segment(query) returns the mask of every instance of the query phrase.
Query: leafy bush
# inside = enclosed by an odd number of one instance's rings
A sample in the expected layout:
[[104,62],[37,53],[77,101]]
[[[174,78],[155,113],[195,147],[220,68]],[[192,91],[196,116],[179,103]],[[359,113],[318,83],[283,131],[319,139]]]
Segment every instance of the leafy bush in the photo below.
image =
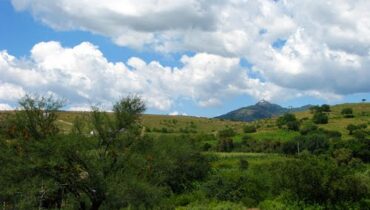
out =
[[300,124],[298,120],[296,118],[294,114],[290,113],[285,113],[285,114],[277,119],[276,123],[279,128],[287,128],[289,130],[298,131],[299,129]]
[[346,118],[353,118],[354,117],[353,113],[353,109],[351,108],[343,108],[341,112],[342,115]]
[[298,141],[291,140],[289,141],[288,141],[282,144],[281,152],[285,154],[291,154],[289,155],[296,154],[297,154],[298,150]]
[[192,189],[193,185],[193,181],[203,179],[207,176],[210,169],[210,166],[207,159],[199,153],[196,146],[192,143],[190,139],[181,137],[176,138],[163,136],[157,141],[155,141],[155,147],[151,155],[153,159],[153,164],[161,164],[154,168],[153,174],[159,178],[163,178],[163,183],[169,186],[174,193],[180,193]]
[[352,135],[354,131],[364,129],[368,128],[367,127],[367,125],[365,124],[353,125],[355,124],[350,124],[345,128],[349,131],[349,135]]
[[274,186],[282,191],[285,191],[296,197],[295,199],[299,201],[305,201],[306,204],[319,204],[334,207],[348,204],[346,203],[360,202],[369,197],[369,186],[366,184],[370,179],[361,176],[353,175],[351,169],[343,166],[339,167],[333,160],[328,160],[311,156],[304,156],[300,159],[297,159],[280,163],[280,165],[276,167],[277,172],[274,173],[276,177]]
[[233,140],[230,138],[221,138],[220,140],[219,138],[218,145],[218,151],[223,152],[231,152],[233,150],[234,146]]
[[322,112],[316,112],[315,114],[314,112],[313,118],[314,119],[312,119],[315,124],[327,124],[328,122],[328,118],[327,114],[326,114]]
[[224,129],[219,131],[218,134],[220,138],[228,137],[232,137],[236,135],[236,133],[234,129],[229,127],[228,127]]
[[244,133],[255,133],[257,130],[255,126],[253,125],[245,125],[243,128]]
[[249,166],[249,164],[248,160],[244,159],[240,159],[239,162],[239,168],[242,170],[247,170]]
[[321,108],[321,112],[331,112],[330,106],[328,104],[325,104],[321,105],[320,110]]
[[202,149],[204,151],[209,151],[212,147],[212,145],[208,143],[204,143],[206,144],[203,144]]
[[259,202],[265,198],[266,190],[264,180],[247,174],[236,171],[223,171],[225,172],[220,172],[211,176],[204,185],[203,189],[207,197],[216,199],[222,201],[243,202],[246,206],[251,207],[257,206]]
[[300,131],[300,133],[303,135],[305,135],[312,132],[317,130],[318,128],[315,124],[309,123],[304,124],[301,128]]
[[331,112],[330,105],[326,104],[324,104],[320,106],[311,106],[309,109],[311,113],[322,112]]

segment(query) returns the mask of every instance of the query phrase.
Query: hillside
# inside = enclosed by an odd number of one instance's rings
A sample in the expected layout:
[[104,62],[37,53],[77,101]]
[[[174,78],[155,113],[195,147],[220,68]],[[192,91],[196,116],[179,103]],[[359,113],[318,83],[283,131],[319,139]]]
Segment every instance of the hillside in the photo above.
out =
[[[140,176],[145,172],[147,178],[165,177],[164,185],[174,193],[170,196],[159,195],[175,209],[263,209],[272,210],[279,206],[283,209],[319,209],[327,204],[327,200],[336,202],[328,209],[346,209],[348,208],[337,208],[345,198],[346,206],[360,205],[358,209],[367,209],[368,204],[361,201],[370,198],[369,178],[370,168],[370,146],[367,142],[370,136],[370,128],[363,128],[360,133],[366,136],[349,135],[346,127],[350,124],[358,125],[363,124],[370,125],[370,103],[343,104],[330,107],[330,112],[325,112],[329,118],[328,124],[321,124],[309,134],[277,127],[276,123],[277,117],[246,122],[234,121],[220,119],[185,116],[151,115],[141,115],[142,132],[128,133],[132,135],[119,134],[114,140],[119,143],[102,149],[100,138],[90,131],[98,128],[89,123],[90,112],[58,112],[56,122],[61,132],[57,137],[38,141],[24,141],[15,135],[7,135],[18,127],[7,127],[7,122],[1,120],[6,114],[14,115],[14,112],[0,112],[0,142],[3,155],[0,159],[5,164],[2,177],[19,177],[24,180],[24,161],[32,161],[27,164],[39,164],[42,169],[49,165],[48,171],[54,171],[53,174],[72,175],[72,181],[85,183],[86,176],[107,169],[111,172],[111,164],[116,162],[117,156],[121,156],[120,161],[128,161],[116,167],[124,167],[125,170],[117,170],[115,177],[124,177],[129,183],[144,179]],[[162,189],[155,186],[153,191],[133,185],[129,195],[134,197],[133,201],[152,198],[146,195],[153,196]],[[312,124],[313,113],[307,110],[294,113],[302,128],[308,124]],[[69,135],[77,117],[85,126],[82,132]],[[280,200],[281,194],[303,190],[300,198]],[[311,195],[317,195],[316,188],[326,193],[324,198],[309,197],[315,204],[301,202]],[[341,113],[344,108],[353,108],[353,118],[346,118]],[[116,193],[125,194],[128,185],[118,185]],[[126,167],[140,175],[138,179],[133,179],[131,173],[128,179]],[[31,148],[30,153],[18,156],[20,147]],[[94,167],[92,172],[80,165],[80,160],[88,160],[88,167]],[[108,187],[117,187],[116,179],[104,179],[102,183],[110,181]],[[25,184],[13,180],[13,184],[20,190]],[[35,180],[33,186],[37,193],[40,187],[39,180]],[[106,156],[97,155],[114,146]],[[61,171],[55,165],[61,165],[70,169]],[[351,193],[355,194],[357,201],[346,197]],[[1,192],[14,196],[13,191],[4,190]],[[117,115],[109,114],[106,119],[112,119]],[[301,188],[295,183],[300,183],[309,187]],[[337,191],[341,193],[340,199],[335,198]],[[7,205],[19,206],[9,200]],[[126,144],[134,139],[134,144]],[[31,167],[29,175],[35,171]],[[69,201],[70,197],[61,198]],[[78,154],[84,159],[76,158]],[[27,194],[22,192],[29,201]],[[133,139],[132,134],[138,135]],[[42,174],[46,170],[39,170]],[[334,180],[328,183],[329,178]]]
[[248,122],[256,120],[269,118],[280,115],[289,111],[294,112],[304,111],[308,109],[311,105],[302,106],[304,107],[294,108],[286,108],[282,107],[279,105],[270,103],[270,102],[263,100],[261,101],[260,101],[254,105],[249,106],[245,107],[232,111],[220,116],[216,117],[218,119],[224,119],[236,121],[243,121]]
[[[281,130],[277,128],[275,124],[276,116],[273,116],[267,119],[263,119],[246,122],[235,121],[213,118],[196,117],[188,116],[180,116],[158,115],[144,114],[142,118],[142,123],[146,129],[146,133],[171,135],[180,134],[208,134],[212,133],[214,134],[227,127],[233,128],[238,133],[242,133],[244,125],[254,125],[258,127],[257,132],[251,135],[257,140],[276,140],[294,136],[295,132]],[[353,104],[343,104],[332,106],[329,115],[329,123],[318,126],[325,129],[338,131],[341,132],[344,137],[348,137],[347,125],[352,124],[370,123],[370,103],[355,103]],[[75,117],[79,116],[80,117],[87,118],[89,114],[88,112],[60,112],[57,123],[62,132],[68,132],[71,130]],[[306,121],[312,117],[312,115],[307,109],[306,111],[295,112],[295,114],[299,120]],[[341,114],[341,110],[347,107],[353,108],[355,118],[344,118]],[[275,110],[281,113],[286,109],[273,104],[267,103],[265,104],[269,107],[275,107]],[[261,104],[253,107],[262,107],[265,105]],[[10,112],[2,112],[1,116]],[[255,113],[255,115],[265,115],[263,114]],[[254,110],[256,113],[257,109]]]

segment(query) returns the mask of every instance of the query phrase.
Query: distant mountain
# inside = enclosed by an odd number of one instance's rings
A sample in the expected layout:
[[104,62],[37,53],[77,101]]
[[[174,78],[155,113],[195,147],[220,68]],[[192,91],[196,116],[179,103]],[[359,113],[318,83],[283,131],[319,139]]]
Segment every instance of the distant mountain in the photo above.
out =
[[252,121],[260,119],[271,118],[271,117],[281,115],[287,112],[296,112],[308,110],[311,106],[312,105],[308,105],[297,108],[286,108],[282,107],[279,105],[270,103],[270,102],[263,100],[260,101],[254,105],[249,106],[238,109],[217,117],[214,117],[220,119],[224,119],[236,121]]

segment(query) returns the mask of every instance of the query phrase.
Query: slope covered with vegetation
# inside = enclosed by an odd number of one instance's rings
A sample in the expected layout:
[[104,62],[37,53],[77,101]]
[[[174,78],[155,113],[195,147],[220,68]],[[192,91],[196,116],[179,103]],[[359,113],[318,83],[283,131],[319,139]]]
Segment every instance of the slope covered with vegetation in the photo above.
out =
[[215,119],[181,116],[141,115],[145,107],[139,98],[126,98],[116,103],[113,112],[106,113],[96,109],[92,112],[57,112],[60,104],[50,99],[29,97],[22,100],[23,111],[1,113],[0,140],[0,161],[2,165],[0,172],[0,199],[5,209],[185,209],[246,209],[251,208],[272,209],[368,209],[370,202],[370,104],[344,104],[330,107],[325,105],[302,112],[285,114],[281,116],[247,123]]

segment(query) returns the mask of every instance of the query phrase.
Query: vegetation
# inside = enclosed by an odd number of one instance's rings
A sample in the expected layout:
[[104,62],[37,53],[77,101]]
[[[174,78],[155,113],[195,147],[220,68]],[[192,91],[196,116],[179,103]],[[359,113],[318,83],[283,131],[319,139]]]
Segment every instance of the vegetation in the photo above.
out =
[[[89,209],[93,210],[100,209],[141,208],[150,208],[160,205],[166,194],[179,193],[191,189],[193,181],[202,179],[207,175],[209,168],[207,160],[200,154],[195,146],[187,140],[163,139],[163,142],[158,142],[147,136],[141,135],[140,115],[146,108],[138,97],[130,97],[124,98],[114,105],[112,118],[95,107],[89,119],[93,134],[88,136],[78,131],[83,130],[77,122],[75,132],[64,135],[58,134],[57,129],[48,129],[53,128],[56,120],[55,116],[59,103],[50,98],[44,103],[44,98],[35,98],[27,96],[20,103],[23,109],[16,114],[9,124],[15,127],[16,133],[23,134],[25,130],[31,134],[17,135],[13,138],[1,141],[1,153],[0,160],[3,166],[1,169],[0,198],[6,207],[23,209],[46,208]],[[26,123],[18,117],[25,115]],[[47,116],[40,114],[42,111],[51,114]]]
[[[96,107],[90,112],[83,113],[58,111],[63,105],[63,101],[47,97],[27,96],[20,101],[21,110],[0,114],[0,200],[3,209],[189,209],[246,209],[250,208],[269,209],[367,209],[370,204],[370,133],[368,128],[370,107],[367,103],[334,106],[322,105],[307,111],[295,113],[286,113],[280,117],[246,123],[223,120],[180,116],[166,116],[144,115],[145,106],[140,98],[133,96],[123,98],[114,104],[112,112],[105,112]],[[314,116],[318,113],[327,117],[327,124],[317,123]],[[354,117],[348,118],[341,110],[351,108]]]
[[353,118],[354,117],[353,113],[353,109],[348,107],[347,108],[343,108],[341,112],[344,117],[347,118]]
[[285,113],[284,115],[278,118],[276,122],[278,127],[280,128],[284,128],[283,127],[289,130],[298,131],[300,125],[294,114],[290,113]]
[[243,127],[244,134],[245,133],[255,133],[257,130],[255,126],[253,125],[247,125]]

